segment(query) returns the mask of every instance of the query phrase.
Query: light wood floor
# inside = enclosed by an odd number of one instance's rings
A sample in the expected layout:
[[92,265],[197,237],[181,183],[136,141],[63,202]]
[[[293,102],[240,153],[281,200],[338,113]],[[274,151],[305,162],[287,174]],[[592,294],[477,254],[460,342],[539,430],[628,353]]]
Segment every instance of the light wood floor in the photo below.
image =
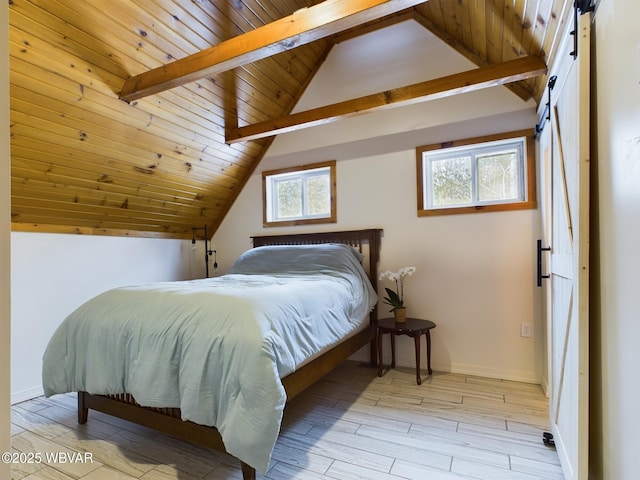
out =
[[[260,479],[281,480],[305,479],[318,480],[390,480],[405,479],[452,480],[475,479],[498,480],[546,480],[563,479],[556,452],[542,444],[542,434],[547,428],[547,402],[539,386],[470,376],[434,372],[432,377],[425,376],[422,386],[415,385],[415,371],[407,369],[389,370],[381,379],[376,376],[377,370],[352,362],[346,363],[289,404],[267,476]],[[99,413],[91,411],[87,425],[77,425],[75,396],[60,395],[48,399],[40,398],[12,406],[12,446],[15,452],[38,452],[44,457],[46,452],[89,452],[93,458],[93,463],[51,463],[13,465],[12,480],[66,480],[73,479],[94,480],[190,480],[195,479],[218,480],[241,479],[239,465],[235,459]]]

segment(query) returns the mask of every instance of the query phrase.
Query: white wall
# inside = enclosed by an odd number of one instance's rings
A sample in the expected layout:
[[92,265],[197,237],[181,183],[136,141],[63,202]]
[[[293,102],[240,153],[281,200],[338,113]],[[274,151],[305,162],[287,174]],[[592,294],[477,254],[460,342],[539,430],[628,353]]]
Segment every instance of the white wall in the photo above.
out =
[[640,29],[636,26],[640,15],[640,3],[626,0],[600,2],[595,18],[595,74],[594,79],[595,93],[597,146],[595,188],[598,216],[595,222],[592,242],[595,253],[593,267],[600,274],[593,285],[591,371],[591,479],[636,479],[640,470],[640,457],[638,453],[638,433],[640,429],[640,384],[637,379],[640,362],[640,193]]
[[[6,2],[0,9],[0,139],[0,204],[0,452],[10,451],[10,413],[9,409],[10,387],[10,315],[11,311],[10,300],[10,153],[8,140],[9,136],[9,120],[8,25],[8,5]],[[0,462],[0,478],[6,479],[10,478],[10,465]]]
[[47,343],[54,331],[66,316],[88,299],[110,288],[126,285],[158,281],[178,280],[200,276],[204,265],[198,252],[192,252],[190,241],[147,238],[93,236],[14,232],[11,236],[12,246],[11,258],[12,312],[11,353],[12,364],[11,399],[13,403],[37,396],[42,394],[41,377],[41,358]]

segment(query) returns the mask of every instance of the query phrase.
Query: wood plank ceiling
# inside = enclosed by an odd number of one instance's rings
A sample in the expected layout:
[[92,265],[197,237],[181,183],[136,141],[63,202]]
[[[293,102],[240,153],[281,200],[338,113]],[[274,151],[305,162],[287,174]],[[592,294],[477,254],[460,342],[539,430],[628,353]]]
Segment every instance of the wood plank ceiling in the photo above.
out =
[[[559,32],[572,15],[572,2],[565,0],[433,0],[421,3],[402,0],[67,0],[10,0],[10,95],[12,175],[12,224],[14,231],[31,231],[191,238],[192,227],[205,225],[214,233],[277,132],[268,125],[277,119],[292,120],[287,116],[336,41],[412,18],[480,67],[497,70],[510,61],[533,55],[544,61],[525,67],[526,74],[504,80],[517,95],[540,102],[545,90],[544,63],[550,64],[559,45]],[[307,42],[284,40],[263,58],[246,57],[238,63],[155,93],[144,93],[127,103],[119,98],[128,79],[230,41],[242,44],[247,35],[305,8],[313,9],[394,3],[391,10],[404,2],[411,7],[356,25],[348,19],[334,32],[327,31]],[[260,126],[263,133],[257,139],[240,141],[244,128]]]

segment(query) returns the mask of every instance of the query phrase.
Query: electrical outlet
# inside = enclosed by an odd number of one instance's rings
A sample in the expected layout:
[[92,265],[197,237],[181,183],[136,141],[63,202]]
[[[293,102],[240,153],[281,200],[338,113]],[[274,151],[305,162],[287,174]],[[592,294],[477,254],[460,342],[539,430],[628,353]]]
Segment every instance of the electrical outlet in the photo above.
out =
[[531,324],[529,323],[524,322],[522,323],[521,324],[521,337],[531,337]]

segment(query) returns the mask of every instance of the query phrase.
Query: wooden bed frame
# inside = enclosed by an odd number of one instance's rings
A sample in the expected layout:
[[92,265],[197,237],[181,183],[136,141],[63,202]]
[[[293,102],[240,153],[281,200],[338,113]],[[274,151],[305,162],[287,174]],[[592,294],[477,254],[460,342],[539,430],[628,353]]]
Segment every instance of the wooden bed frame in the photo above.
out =
[[[179,408],[152,408],[139,406],[133,397],[127,393],[107,396],[78,392],[78,421],[81,425],[87,422],[89,408],[145,426],[206,447],[226,452],[222,439],[217,429],[187,421],[182,421]],[[350,337],[294,372],[282,379],[288,401],[306,389],[369,342],[371,351],[370,362],[376,364],[375,326],[377,319],[377,307],[370,312],[370,325],[355,335]],[[377,270],[380,252],[381,229],[365,229],[348,231],[252,237],[254,247],[269,245],[291,245],[333,243],[349,244],[368,257],[368,274],[372,284],[377,292]],[[242,461],[241,466],[244,480],[252,480],[256,478],[256,470]]]

